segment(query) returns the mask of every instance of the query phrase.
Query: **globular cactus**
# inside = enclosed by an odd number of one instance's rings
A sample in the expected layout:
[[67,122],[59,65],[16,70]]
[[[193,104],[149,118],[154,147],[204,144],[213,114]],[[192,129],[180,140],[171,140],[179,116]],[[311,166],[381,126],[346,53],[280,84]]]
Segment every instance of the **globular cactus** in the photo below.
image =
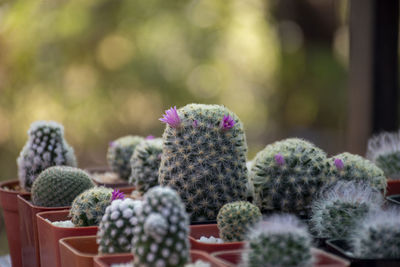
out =
[[275,210],[300,214],[305,212],[310,204],[314,195],[327,181],[325,174],[326,164],[325,166],[326,155],[323,151],[307,141],[295,138],[291,138],[282,141],[276,142],[267,146],[257,154],[253,162],[250,177],[254,187],[254,202],[264,214]]
[[137,136],[124,136],[113,141],[109,143],[107,154],[107,158],[108,164],[113,171],[119,174],[121,179],[128,180],[130,176],[131,172],[130,160],[133,153],[136,147],[140,142],[144,140],[144,138]]
[[73,148],[69,146],[64,137],[64,129],[62,125],[53,121],[37,121],[32,123],[28,132],[28,139],[21,152],[17,160],[18,170],[18,175],[21,187],[29,192],[33,183],[37,176],[44,170],[49,167],[59,165],[63,165],[75,167],[77,166],[76,160]]
[[393,258],[397,259],[400,258],[400,229],[399,225],[400,219],[400,210],[396,208],[383,211],[373,212],[358,224],[350,239],[355,255],[362,258],[376,259],[389,258]]
[[383,198],[381,194],[378,190],[371,188],[368,184],[349,181],[339,181],[321,190],[321,195],[314,200],[312,208],[311,224],[314,232],[321,238],[347,238],[354,229],[355,225],[366,216],[369,212],[374,211],[379,209],[383,203]]
[[331,181],[341,180],[350,181],[356,181],[368,183],[372,187],[377,189],[385,194],[386,192],[387,180],[385,176],[383,171],[372,162],[358,155],[351,154],[346,152],[328,159],[327,164],[329,167],[326,174]]
[[368,140],[367,158],[376,164],[380,168],[383,170],[386,176],[392,179],[400,179],[400,131],[392,133],[388,132],[384,132],[378,135],[373,137]]
[[159,181],[161,185],[168,185],[177,191],[186,205],[187,212],[191,215],[192,221],[215,220],[219,210],[225,203],[242,200],[246,200],[247,192],[246,188],[247,178],[246,158],[247,146],[242,124],[235,114],[223,106],[215,105],[189,104],[178,110],[174,107],[168,110],[161,121],[165,122],[167,125],[163,135],[163,152],[159,172]]
[[124,199],[119,199],[113,200],[109,206],[107,207],[100,223],[98,232],[97,233],[97,242],[99,246],[98,250],[101,253],[123,253],[130,252],[132,248],[131,241],[134,235],[133,230],[137,223],[137,213],[141,206],[141,201],[128,198]]
[[137,190],[143,195],[149,188],[158,185],[158,173],[161,160],[162,148],[162,141],[161,137],[156,139],[151,139],[143,141],[136,147],[135,151],[132,156],[130,161],[132,170],[131,175],[129,182],[130,184],[134,184]]
[[71,221],[77,226],[94,226],[99,224],[104,214],[106,207],[109,206],[112,200],[112,194],[113,190],[109,188],[101,187],[95,187],[85,191],[76,197],[73,202],[70,210],[69,217],[71,217]]
[[133,243],[134,265],[143,267],[148,266],[178,267],[183,266],[190,261],[188,233],[189,233],[189,219],[184,206],[178,194],[172,188],[156,186],[148,190],[143,199],[142,208],[138,213],[138,222],[134,232]]
[[77,168],[66,166],[53,166],[43,171],[35,180],[32,187],[32,203],[39,206],[51,207],[70,206],[76,196],[77,196],[86,190],[93,187],[94,185],[89,176],[86,172]]
[[247,239],[248,240],[245,244],[245,249],[242,255],[242,265],[248,267],[257,267],[261,266],[268,267],[307,267],[312,266],[313,259],[311,252],[311,238],[305,226],[301,224],[297,218],[291,215],[274,215],[257,224],[249,231]]
[[234,242],[243,241],[247,232],[250,227],[256,223],[261,219],[262,215],[258,207],[248,202],[244,201],[239,201],[230,203],[224,205],[220,210],[217,217],[217,223],[220,234],[220,238],[227,242]]

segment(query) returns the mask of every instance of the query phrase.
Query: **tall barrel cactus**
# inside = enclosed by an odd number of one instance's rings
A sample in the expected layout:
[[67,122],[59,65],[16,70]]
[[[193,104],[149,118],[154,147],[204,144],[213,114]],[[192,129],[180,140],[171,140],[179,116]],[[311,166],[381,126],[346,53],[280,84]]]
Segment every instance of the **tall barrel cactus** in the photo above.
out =
[[315,193],[327,182],[325,175],[326,164],[325,166],[326,155],[323,151],[307,141],[295,138],[291,138],[282,141],[276,142],[267,146],[257,154],[253,162],[250,177],[254,187],[254,202],[264,214],[275,210],[294,213],[303,213],[309,206]]
[[35,180],[32,187],[32,203],[39,206],[51,207],[70,206],[75,198],[77,196],[84,191],[95,186],[86,172],[77,168],[66,166],[53,166],[43,171]]
[[138,220],[133,239],[134,266],[150,266],[179,267],[183,266],[190,261],[188,233],[189,233],[189,220],[183,204],[178,194],[170,188],[157,186],[150,189],[144,196],[142,207],[138,213]]
[[168,185],[177,191],[186,205],[187,210],[193,220],[215,220],[219,209],[226,203],[241,200],[246,200],[247,188],[246,190],[247,176],[246,160],[247,146],[243,126],[238,117],[224,106],[215,105],[189,104],[176,111],[176,107],[166,111],[166,115],[161,120],[167,124],[163,137],[163,152],[159,172],[159,181],[161,185]]
[[64,165],[76,167],[77,164],[73,148],[69,146],[64,137],[64,129],[62,125],[53,121],[37,121],[32,123],[28,132],[28,139],[21,152],[17,160],[18,170],[18,175],[20,182],[20,186],[29,192],[33,183],[37,176],[44,170],[49,167],[59,165]]
[[159,168],[161,160],[162,148],[162,140],[163,139],[159,138],[142,141],[136,148],[132,156],[130,161],[132,170],[129,182],[132,184],[135,184],[136,189],[143,195],[149,188],[158,185],[158,176]]

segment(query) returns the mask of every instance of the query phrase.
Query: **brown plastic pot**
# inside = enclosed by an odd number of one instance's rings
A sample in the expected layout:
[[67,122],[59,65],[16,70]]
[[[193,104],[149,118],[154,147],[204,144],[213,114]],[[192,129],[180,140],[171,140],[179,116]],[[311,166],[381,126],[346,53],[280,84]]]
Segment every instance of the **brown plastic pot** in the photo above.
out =
[[207,237],[213,236],[219,239],[219,230],[216,224],[210,224],[206,225],[190,225],[190,234],[189,238],[191,245],[192,250],[198,250],[207,252],[212,253],[218,251],[234,250],[243,248],[244,242],[230,242],[219,244],[211,243],[207,243],[198,241],[202,236]]
[[96,235],[98,228],[97,226],[79,227],[68,228],[55,226],[50,222],[58,221],[62,221],[69,220],[68,215],[70,210],[62,210],[60,211],[55,211],[41,212],[36,215],[37,219],[37,225],[39,241],[40,258],[41,266],[44,267],[61,267],[61,263],[59,247],[59,239],[66,237],[81,236],[92,235]]
[[400,179],[397,180],[389,179],[387,181],[387,194],[385,195],[389,196],[392,195],[396,195],[400,194]]
[[18,195],[18,208],[20,216],[20,231],[21,243],[22,263],[24,267],[31,267],[40,266],[39,240],[38,235],[36,215],[37,213],[45,211],[63,210],[71,208],[69,206],[63,207],[45,207],[33,205],[30,200],[31,200],[31,195]]
[[74,266],[85,267],[92,267],[94,258],[98,253],[98,246],[96,242],[96,235],[89,236],[66,237],[59,240],[59,244],[61,264],[62,267],[70,267]]
[[22,266],[21,246],[20,237],[20,223],[17,198],[18,194],[25,195],[31,194],[27,192],[17,191],[12,190],[20,185],[18,180],[8,180],[0,183],[0,205],[3,210],[3,215],[5,223],[9,249],[11,258],[12,266],[17,267]]

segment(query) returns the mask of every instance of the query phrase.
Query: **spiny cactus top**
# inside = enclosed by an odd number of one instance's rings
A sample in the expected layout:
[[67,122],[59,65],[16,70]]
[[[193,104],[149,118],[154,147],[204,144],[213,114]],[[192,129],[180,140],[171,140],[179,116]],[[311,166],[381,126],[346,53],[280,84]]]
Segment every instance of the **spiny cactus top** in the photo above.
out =
[[18,175],[20,182],[20,186],[29,192],[32,185],[37,176],[44,170],[49,167],[57,165],[64,165],[76,167],[77,164],[73,148],[69,146],[64,137],[64,129],[62,125],[53,121],[37,121],[32,123],[28,132],[28,139],[17,160],[18,170]]
[[169,110],[162,120],[167,123],[163,136],[163,152],[159,172],[159,184],[170,186],[177,190],[186,205],[187,210],[191,215],[191,220],[215,220],[219,210],[225,203],[246,199],[246,185],[247,175],[246,160],[247,146],[242,124],[235,114],[223,106],[215,105],[189,104],[178,110],[174,109]]
[[188,216],[185,211],[185,208],[178,194],[170,188],[157,186],[148,190],[143,199],[142,209],[138,213],[138,221],[132,242],[133,242],[134,265],[143,267],[148,266],[181,267],[190,261],[188,233],[189,233],[189,221]]
[[158,185],[158,173],[161,160],[162,148],[162,139],[160,138],[142,141],[137,147],[131,158],[131,163],[132,171],[130,179],[130,184],[135,184],[136,189],[143,195],[149,188]]
[[133,237],[133,230],[137,223],[137,215],[136,217],[137,210],[141,208],[141,201],[128,198],[124,199],[119,199],[113,200],[111,204],[107,207],[100,223],[98,232],[97,233],[97,242],[99,245],[99,252],[104,253],[121,253],[130,252],[132,248],[131,241]]
[[104,214],[106,207],[109,206],[112,200],[112,194],[113,190],[109,188],[101,187],[95,187],[85,191],[76,197],[73,202],[70,211],[69,216],[71,217],[71,221],[77,226],[93,226],[99,224]]
[[243,266],[250,267],[257,267],[261,266],[268,267],[307,267],[312,266],[313,259],[311,253],[311,238],[305,226],[295,217],[291,215],[274,215],[257,224],[249,231],[242,259]]
[[311,220],[311,224],[313,229],[319,237],[328,238],[347,238],[354,229],[355,225],[361,220],[370,212],[379,209],[383,203],[383,198],[381,194],[378,190],[371,188],[368,184],[351,181],[339,181],[334,184],[329,186],[325,189],[321,190],[321,194],[313,203]]
[[387,180],[382,170],[370,161],[358,155],[351,154],[346,152],[327,159],[328,169],[327,176],[334,181],[338,180],[355,181],[363,181],[370,184],[373,187],[379,190],[384,193],[386,193]]
[[129,179],[131,172],[130,159],[136,147],[140,142],[144,140],[144,138],[137,136],[125,136],[112,141],[109,145],[107,153],[107,158],[108,164],[113,171],[119,174],[120,178],[127,180]]
[[400,229],[399,225],[400,219],[400,210],[397,208],[393,208],[385,211],[373,212],[358,224],[350,239],[354,250],[354,254],[359,257],[372,259],[391,258],[400,259]]
[[220,210],[217,217],[217,224],[220,232],[220,236],[224,241],[229,242],[233,242],[242,241],[245,239],[245,235],[250,227],[261,219],[262,215],[258,207],[248,202],[244,201],[238,201],[230,203],[224,205]]
[[267,146],[257,154],[253,162],[250,177],[254,187],[254,202],[260,208],[263,213],[275,210],[288,212],[299,213],[307,209],[311,201],[313,196],[327,181],[325,175],[325,165],[326,155],[323,151],[307,141],[295,138],[291,138],[282,141],[276,142]]
[[388,132],[384,132],[378,135],[373,137],[368,140],[367,157],[369,159],[382,169],[387,177],[394,179],[400,179],[400,131],[392,133]]
[[54,166],[49,168],[48,168],[41,173],[34,182],[32,188],[32,201],[34,205],[49,207],[53,207],[70,206],[75,198],[77,196],[84,191],[94,186],[94,185],[89,176],[86,172],[77,168],[66,166]]

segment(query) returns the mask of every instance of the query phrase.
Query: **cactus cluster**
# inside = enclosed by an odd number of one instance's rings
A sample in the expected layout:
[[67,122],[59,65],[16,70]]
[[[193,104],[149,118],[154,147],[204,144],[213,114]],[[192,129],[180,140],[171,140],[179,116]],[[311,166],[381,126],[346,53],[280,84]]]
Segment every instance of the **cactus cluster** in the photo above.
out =
[[141,210],[138,213],[138,221],[134,231],[133,244],[134,266],[151,266],[178,267],[183,266],[190,261],[188,233],[189,233],[189,219],[184,206],[178,194],[172,188],[156,186],[147,191],[144,196]]
[[177,191],[186,205],[187,212],[190,214],[192,221],[215,220],[219,210],[224,204],[235,201],[246,200],[247,194],[246,186],[247,178],[246,158],[247,146],[242,124],[235,114],[223,106],[213,105],[189,104],[179,109],[171,108],[161,120],[167,124],[163,137],[163,152],[159,172],[159,181],[161,185],[170,186]]
[[99,229],[97,233],[97,242],[99,246],[98,250],[101,253],[123,253],[130,252],[132,248],[131,241],[133,237],[133,230],[137,222],[137,213],[141,206],[141,201],[128,198],[124,199],[119,199],[113,200],[111,204],[107,207],[99,225]]
[[358,155],[351,154],[347,152],[345,152],[328,159],[327,164],[329,167],[327,172],[327,176],[333,181],[341,180],[363,182],[368,183],[371,187],[375,188],[384,193],[386,193],[387,180],[385,176],[383,171],[372,162]]
[[129,182],[130,184],[134,184],[137,190],[142,194],[148,191],[148,189],[154,186],[158,185],[158,176],[159,168],[161,160],[162,148],[162,140],[163,139],[159,138],[142,141],[136,148],[132,156],[130,161],[131,167],[131,174]]
[[400,131],[391,133],[389,132],[384,132],[380,134],[369,139],[368,143],[367,154],[367,158],[376,164],[380,168],[383,170],[386,176],[392,179],[400,179]]
[[63,166],[53,166],[43,171],[35,180],[32,187],[32,201],[34,205],[49,207],[53,207],[70,206],[76,196],[77,196],[86,190],[93,187],[94,185],[89,176],[86,172],[75,167]]
[[18,175],[20,182],[20,186],[29,192],[33,183],[37,176],[44,170],[49,167],[59,165],[65,165],[75,167],[77,164],[73,148],[69,146],[64,137],[64,129],[62,125],[53,121],[37,121],[32,123],[28,132],[28,139],[21,152],[17,160],[18,170]]
[[73,202],[70,211],[69,215],[73,224],[77,226],[94,226],[99,224],[104,214],[106,207],[109,206],[112,200],[112,189],[103,187],[95,187],[85,191],[76,197]]
[[258,207],[248,202],[242,201],[239,201],[230,203],[224,205],[220,210],[217,217],[217,223],[220,234],[220,238],[227,242],[232,242],[243,241],[248,230],[252,226],[256,223],[261,219],[262,215]]
[[325,174],[326,172],[326,155],[323,151],[307,141],[295,138],[291,138],[282,141],[276,142],[267,146],[257,154],[253,162],[250,174],[250,178],[254,187],[254,202],[264,214],[273,211],[280,211],[300,214],[305,212],[310,204],[314,195],[327,181]]
[[109,143],[107,154],[107,158],[108,164],[112,170],[118,174],[121,179],[128,180],[130,176],[131,172],[130,160],[133,153],[136,147],[140,142],[144,140],[141,136],[125,136],[117,139]]
[[379,209],[383,203],[383,198],[381,194],[378,190],[372,188],[368,185],[364,183],[359,183],[351,181],[339,181],[321,190],[321,195],[313,201],[311,223],[313,231],[320,237],[325,238],[348,238],[359,221],[363,219],[368,213]]
[[306,226],[302,225],[298,219],[291,215],[274,215],[263,221],[260,222],[253,227],[248,234],[247,241],[245,244],[245,249],[242,255],[242,260],[243,266],[250,267],[257,267],[261,266],[270,267],[285,267],[289,266],[304,267],[312,266],[313,261],[311,251],[311,238],[307,230]]

